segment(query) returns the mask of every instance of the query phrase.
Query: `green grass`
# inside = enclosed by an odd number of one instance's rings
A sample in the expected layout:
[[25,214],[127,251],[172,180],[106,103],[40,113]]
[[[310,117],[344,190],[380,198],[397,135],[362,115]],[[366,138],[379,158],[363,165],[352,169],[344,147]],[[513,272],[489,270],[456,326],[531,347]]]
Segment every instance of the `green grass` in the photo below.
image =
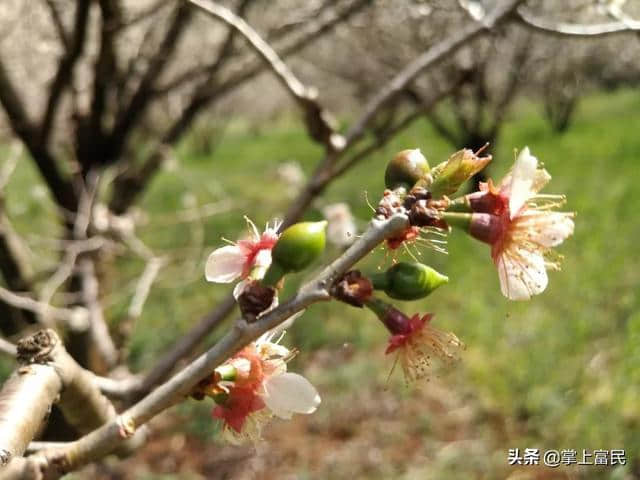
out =
[[[403,306],[407,313],[435,311],[437,325],[455,332],[468,346],[452,380],[486,412],[498,412],[509,428],[509,444],[498,445],[492,465],[503,464],[507,448],[626,448],[630,458],[640,452],[640,314],[638,255],[640,196],[640,96],[634,91],[590,97],[582,103],[571,130],[562,136],[553,133],[543,119],[541,109],[529,103],[518,105],[505,127],[490,173],[498,181],[513,160],[513,149],[528,145],[554,177],[545,191],[567,194],[567,208],[577,212],[575,235],[559,248],[565,258],[562,272],[550,273],[550,284],[545,293],[526,303],[511,303],[502,297],[487,247],[455,231],[449,238],[448,257],[424,250],[422,259],[450,277],[450,283],[425,300]],[[308,175],[322,155],[298,124],[285,120],[259,131],[238,127],[227,132],[212,155],[199,152],[188,139],[176,150],[181,169],[160,173],[140,206],[153,216],[181,208],[186,193],[203,203],[231,199],[233,208],[196,226],[143,227],[140,235],[155,250],[186,248],[200,234],[199,247],[182,253],[161,279],[135,329],[130,346],[130,361],[137,370],[147,365],[227,292],[227,287],[205,283],[202,273],[205,257],[224,237],[234,239],[244,228],[243,214],[247,214],[259,225],[282,213],[290,200],[276,174],[278,163],[296,160]],[[288,341],[303,350],[294,367],[302,368],[316,349],[338,349],[345,343],[356,346],[354,365],[335,375],[316,374],[324,392],[344,392],[359,385],[356,379],[384,382],[386,371],[365,374],[372,354],[381,357],[386,334],[369,313],[340,305],[324,304],[312,306],[293,329]],[[399,149],[420,147],[433,165],[445,159],[453,149],[421,121],[331,185],[317,206],[337,201],[348,201],[363,226],[371,214],[363,192],[374,202],[383,189],[384,163]],[[7,191],[9,211],[18,230],[26,233],[35,225],[46,229],[53,223],[47,203],[25,195],[37,179],[29,163],[22,162]],[[114,296],[109,312],[115,325],[131,294],[118,291],[139,272],[141,264],[125,260],[118,262],[126,277],[113,281],[108,293]],[[363,263],[363,269],[374,269],[385,262],[383,255],[378,251]],[[286,297],[304,275],[296,275],[281,296]],[[614,478],[608,469],[597,478]],[[430,430],[427,411],[423,429]],[[339,252],[328,250],[326,261]],[[491,467],[470,468],[477,473]],[[384,358],[375,365],[389,366]],[[13,203],[22,194],[26,201]]]

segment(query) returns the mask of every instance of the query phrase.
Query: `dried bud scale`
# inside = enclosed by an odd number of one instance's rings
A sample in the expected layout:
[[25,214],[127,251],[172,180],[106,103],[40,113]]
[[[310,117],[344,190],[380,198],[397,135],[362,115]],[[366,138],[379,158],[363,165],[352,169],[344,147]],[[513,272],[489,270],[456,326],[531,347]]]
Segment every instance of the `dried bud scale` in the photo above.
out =
[[242,314],[246,318],[257,318],[263,312],[267,310],[272,306],[277,293],[276,288],[262,284],[258,279],[247,283],[242,292],[237,299],[238,305]]
[[331,295],[335,298],[341,301],[356,307],[362,308],[366,302],[371,296],[373,289],[372,283],[368,278],[363,276],[359,270],[352,270],[343,275],[339,280],[335,282],[331,289]]

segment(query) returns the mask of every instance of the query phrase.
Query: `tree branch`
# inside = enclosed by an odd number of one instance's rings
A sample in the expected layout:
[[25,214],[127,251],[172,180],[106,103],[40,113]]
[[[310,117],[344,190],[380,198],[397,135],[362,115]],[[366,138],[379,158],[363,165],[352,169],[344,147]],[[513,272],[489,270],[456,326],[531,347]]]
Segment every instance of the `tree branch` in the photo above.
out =
[[[181,74],[156,90],[154,95],[165,95],[171,91],[203,76],[207,77],[199,89],[202,94],[208,92],[206,96],[219,97],[215,94],[221,87],[225,93],[253,78],[260,73],[267,67],[267,63],[255,59],[251,56],[240,59],[232,70],[221,84],[215,84],[211,75],[207,75],[212,67],[211,65],[194,69]],[[281,58],[285,59],[299,51],[324,34],[330,31],[339,23],[344,22],[356,13],[372,3],[371,0],[356,0],[343,9],[329,9],[319,16],[316,20],[305,23],[301,29],[282,41],[274,42],[275,48],[279,53]],[[242,15],[239,10],[237,15]]]
[[[116,418],[115,408],[100,392],[95,384],[93,374],[81,368],[66,351],[60,339],[53,330],[43,330],[18,342],[17,350],[18,368],[5,384],[0,392],[0,455],[7,459],[22,455],[46,418],[53,403],[57,402],[67,421],[81,433],[87,433]],[[144,433],[137,438],[131,439],[125,447],[135,447]]]
[[183,336],[158,360],[147,374],[140,381],[130,385],[124,395],[130,403],[138,400],[149,393],[152,389],[166,378],[176,367],[179,362],[190,354],[205,337],[225,320],[234,310],[236,306],[236,300],[230,292],[215,309],[201,319],[199,323]]
[[[130,432],[143,425],[157,414],[176,404],[191,392],[198,382],[245,345],[313,303],[330,299],[329,289],[333,283],[337,279],[388,237],[409,226],[408,218],[403,214],[396,214],[388,219],[380,220],[374,219],[365,233],[341,256],[328,266],[312,280],[304,285],[293,298],[251,324],[240,318],[229,332],[214,346],[165,383],[130,408],[114,420],[76,441],[72,442],[61,448],[43,451],[25,460],[24,471],[41,471],[49,478],[57,478],[62,474],[76,469],[109,454],[122,443],[123,426]],[[35,478],[26,475],[21,478]]]
[[[157,146],[143,162],[142,166],[137,169],[129,169],[116,178],[109,206],[111,210],[117,214],[122,214],[130,208],[152,179],[155,173],[162,163],[166,149],[180,138],[195,118],[202,110],[262,72],[267,65],[265,62],[251,59],[240,63],[223,83],[212,83],[212,78],[207,78],[197,87],[189,103],[180,116],[168,129]],[[307,27],[280,49],[280,58],[285,58],[295,53],[335,27],[339,23],[346,20],[366,6],[371,4],[371,0],[356,0],[343,10],[332,10],[315,22],[311,22]],[[161,88],[156,94],[163,94],[179,85]]]
[[[48,141],[57,109],[61,98],[65,90],[70,84],[74,66],[84,50],[91,0],[81,0],[77,2],[72,38],[69,39],[67,47],[64,54],[59,62],[58,69],[50,87],[50,91],[48,100],[41,123],[39,144],[46,145]],[[52,12],[56,11],[53,5],[51,7]]]
[[78,267],[81,280],[83,304],[88,309],[89,326],[88,333],[90,337],[90,341],[85,343],[84,348],[94,348],[100,359],[104,362],[107,369],[114,367],[118,360],[118,351],[112,339],[107,325],[104,316],[100,302],[99,293],[99,284],[95,272],[94,264],[92,258],[84,257],[78,263]]
[[241,34],[260,57],[267,63],[269,68],[291,95],[305,113],[309,133],[313,139],[323,144],[329,150],[338,150],[344,146],[344,139],[336,133],[334,127],[328,120],[327,115],[317,102],[317,91],[312,88],[308,88],[301,82],[267,42],[262,39],[256,31],[241,18],[228,9],[210,0],[186,0],[208,14],[222,20]]
[[71,50],[71,41],[68,37],[61,15],[56,4],[55,0],[45,0],[45,4],[46,4],[50,12],[51,17],[61,43],[66,51]]
[[24,109],[24,105],[0,58],[0,102],[4,108],[14,133],[20,138],[29,151],[41,173],[59,207],[71,212],[75,210],[77,199],[71,184],[62,176],[55,159],[47,149],[40,141],[40,137]]
[[598,24],[579,24],[560,22],[555,21],[535,16],[527,8],[519,7],[517,11],[518,16],[524,25],[543,32],[564,36],[582,36],[586,37],[599,36],[629,32],[640,31],[640,21],[627,18],[623,21],[610,22]]
[[80,325],[86,325],[87,318],[83,309],[71,309],[55,307],[45,302],[35,300],[28,296],[15,293],[0,286],[0,300],[16,308],[32,312],[44,318],[43,323],[47,323],[47,319],[62,321],[70,325],[76,325],[76,329]]
[[12,343],[0,337],[0,352],[5,355],[11,357],[15,357],[15,356],[17,352],[16,346]]
[[[310,181],[291,205],[285,216],[283,228],[299,220],[311,203],[323,190],[330,181],[343,173],[372,152],[386,143],[391,136],[407,126],[424,112],[420,111],[406,118],[393,128],[389,135],[384,136],[372,145],[357,153],[342,166],[336,168],[335,172],[330,173],[337,160],[359,140],[361,136],[352,136],[351,141],[345,145],[343,149],[338,152],[329,151],[319,164]],[[230,294],[215,311],[206,317],[186,336],[181,339],[155,366],[145,379],[143,385],[135,387],[137,391],[132,393],[132,398],[137,398],[140,394],[144,393],[163,378],[173,369],[177,361],[189,354],[207,333],[217,326],[233,309],[235,305],[234,298]],[[455,42],[444,40],[421,56],[421,68],[414,76],[434,63],[443,56],[451,52],[481,32],[483,28],[476,25],[461,39],[457,38]],[[363,131],[385,102],[376,102],[376,109],[372,114],[370,109],[365,112],[359,122]],[[411,62],[399,75],[406,79],[410,75],[406,72],[416,71],[415,62]],[[494,13],[492,23],[493,25],[508,15],[505,11],[500,16]],[[511,9],[516,7],[517,1],[511,1]],[[434,104],[441,96],[436,96],[433,101]],[[390,85],[382,89],[389,91]],[[424,60],[425,55],[428,61]]]
[[117,66],[115,47],[117,28],[121,21],[120,5],[114,0],[100,0],[98,3],[101,15],[100,36],[100,46],[97,58],[95,62],[93,78],[93,87],[90,112],[87,119],[82,116],[78,117],[80,135],[77,142],[78,158],[86,172],[90,170],[96,158],[93,152],[106,149],[106,137],[103,125],[103,118],[107,103],[107,97]]
[[160,44],[154,56],[150,61],[149,66],[127,106],[118,115],[112,131],[106,143],[107,147],[102,154],[102,163],[108,163],[116,161],[123,149],[128,136],[137,119],[143,114],[152,98],[153,85],[175,52],[179,39],[191,20],[191,11],[186,3],[180,2],[177,7],[170,25],[164,38]]
[[403,91],[409,83],[415,79],[424,69],[438,62],[467,42],[503,21],[512,14],[523,0],[508,0],[501,3],[490,13],[485,16],[482,23],[476,22],[459,29],[455,34],[430,48],[403,69],[382,89],[368,102],[362,115],[357,123],[350,128],[346,135],[346,140],[348,144],[364,135],[366,127],[382,106]]
[[45,421],[53,404],[61,389],[62,385],[61,380],[54,368],[48,365],[33,364],[20,367],[4,384],[0,394],[0,466],[4,466],[14,457],[22,455],[30,442],[37,434],[41,426]]

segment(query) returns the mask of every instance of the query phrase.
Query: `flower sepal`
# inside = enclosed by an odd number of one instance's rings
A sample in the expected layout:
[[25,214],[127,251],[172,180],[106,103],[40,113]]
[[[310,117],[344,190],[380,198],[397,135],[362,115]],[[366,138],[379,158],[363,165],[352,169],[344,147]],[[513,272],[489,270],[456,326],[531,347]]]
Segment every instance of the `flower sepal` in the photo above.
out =
[[248,318],[252,317],[256,318],[262,313],[271,308],[277,300],[277,291],[275,287],[265,285],[259,280],[251,280],[244,284],[241,292],[237,297],[237,302],[243,317]]
[[330,291],[331,295],[335,298],[343,302],[356,307],[362,308],[367,300],[369,300],[372,294],[373,288],[371,280],[361,274],[360,270],[351,270],[345,274],[333,284]]

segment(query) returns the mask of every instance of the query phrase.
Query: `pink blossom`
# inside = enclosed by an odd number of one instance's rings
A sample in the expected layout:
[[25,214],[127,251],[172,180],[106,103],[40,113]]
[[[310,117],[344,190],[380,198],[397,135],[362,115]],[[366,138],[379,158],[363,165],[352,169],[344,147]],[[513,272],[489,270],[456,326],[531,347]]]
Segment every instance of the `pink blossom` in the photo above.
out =
[[249,227],[250,235],[248,239],[243,239],[229,245],[214,250],[209,256],[206,263],[205,274],[207,280],[216,283],[229,283],[239,278],[246,279],[254,269],[258,268],[265,271],[271,263],[271,251],[275,245],[279,236],[278,232],[281,222],[275,222],[271,227],[267,224],[265,230],[261,235],[252,221],[245,217]]
[[511,172],[505,177],[497,188],[491,182],[481,185],[481,191],[469,196],[469,203],[473,211],[470,232],[472,236],[491,245],[491,255],[498,271],[502,293],[508,298],[514,300],[525,300],[544,291],[548,283],[547,269],[559,269],[559,261],[551,249],[561,243],[574,232],[573,213],[552,211],[564,202],[564,197],[560,195],[543,195],[538,193],[551,178],[547,171],[538,167],[538,160],[532,155],[526,146],[520,153]]

